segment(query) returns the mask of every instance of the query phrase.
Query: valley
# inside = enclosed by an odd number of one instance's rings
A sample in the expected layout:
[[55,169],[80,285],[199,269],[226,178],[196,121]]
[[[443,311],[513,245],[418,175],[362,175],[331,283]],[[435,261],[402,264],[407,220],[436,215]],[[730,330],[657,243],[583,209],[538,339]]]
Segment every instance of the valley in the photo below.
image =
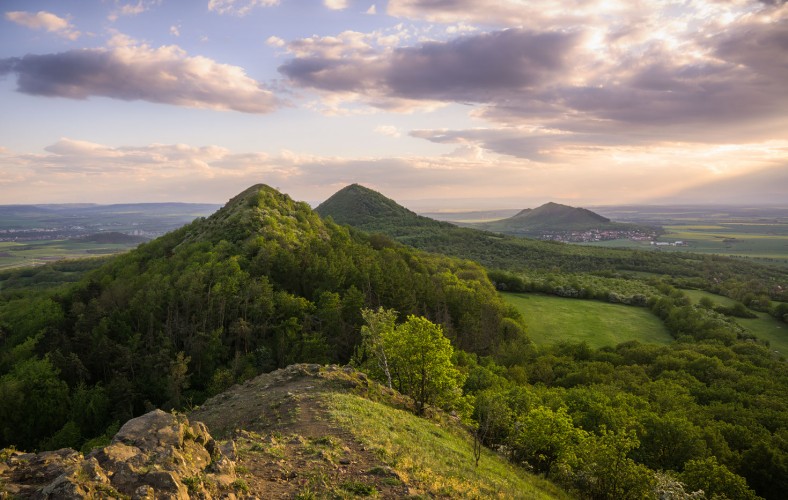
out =
[[150,203],[143,204],[103,205],[80,204],[16,205],[0,205],[0,270],[37,265],[65,259],[77,259],[125,252],[144,242],[178,228],[198,217],[206,216],[218,209],[219,205],[175,203]]
[[[121,424],[154,408],[187,412],[222,440],[231,439],[239,449],[235,477],[224,481],[237,491],[278,491],[281,495],[350,496],[366,491],[393,498],[404,492],[453,497],[495,496],[495,492],[531,491],[525,497],[659,498],[668,490],[714,498],[777,499],[787,487],[788,372],[784,352],[788,314],[788,269],[723,256],[595,247],[543,241],[455,225],[420,216],[379,193],[355,184],[343,189],[315,209],[265,185],[253,186],[234,197],[221,209],[119,255],[8,270],[0,274],[0,410],[0,442],[8,468],[19,450],[51,450],[69,446],[86,454],[111,444]],[[205,476],[185,476],[177,488],[209,491],[216,480],[206,468]],[[322,374],[334,362],[348,367],[327,370],[328,384],[306,380],[293,385],[282,373]],[[424,448],[441,450],[437,463],[419,459]],[[166,469],[140,469],[135,472],[143,482]],[[320,394],[312,389],[339,385],[350,392]],[[387,466],[397,473],[378,478],[368,470]]]

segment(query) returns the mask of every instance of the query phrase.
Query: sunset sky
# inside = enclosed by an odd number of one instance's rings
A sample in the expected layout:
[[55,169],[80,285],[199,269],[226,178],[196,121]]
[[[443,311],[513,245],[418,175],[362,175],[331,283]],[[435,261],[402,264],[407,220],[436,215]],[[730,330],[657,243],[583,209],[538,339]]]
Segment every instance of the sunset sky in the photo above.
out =
[[91,0],[25,1],[1,0],[0,22],[0,204],[20,203],[189,201],[221,203],[252,184],[264,182],[300,200],[318,203],[349,183],[362,183],[415,209],[522,208],[549,201],[578,205],[685,202],[788,203],[788,6],[784,0],[533,0]]

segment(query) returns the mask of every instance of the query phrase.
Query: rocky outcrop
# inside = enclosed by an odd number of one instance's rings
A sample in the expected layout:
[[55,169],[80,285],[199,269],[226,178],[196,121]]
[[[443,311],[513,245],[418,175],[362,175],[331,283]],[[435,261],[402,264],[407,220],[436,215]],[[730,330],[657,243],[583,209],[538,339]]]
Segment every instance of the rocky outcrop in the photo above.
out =
[[92,451],[86,457],[70,448],[33,454],[14,451],[6,452],[6,460],[0,463],[0,498],[120,498],[145,499],[234,498],[240,483],[234,472],[234,443],[219,444],[211,437],[206,426],[200,422],[191,423],[183,416],[157,410],[129,421],[121,428],[108,446]]

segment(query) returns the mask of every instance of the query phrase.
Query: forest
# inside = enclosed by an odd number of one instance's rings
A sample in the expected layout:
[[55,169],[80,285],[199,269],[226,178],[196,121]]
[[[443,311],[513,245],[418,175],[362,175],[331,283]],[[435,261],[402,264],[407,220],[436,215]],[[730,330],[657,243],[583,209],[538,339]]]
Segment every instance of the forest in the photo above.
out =
[[[44,450],[68,446],[87,450],[106,441],[123,422],[152,408],[189,409],[236,383],[295,362],[354,363],[390,385],[405,374],[406,347],[393,339],[423,332],[426,346],[439,346],[445,378],[439,387],[457,388],[451,397],[414,396],[420,408],[441,407],[462,419],[479,442],[582,498],[658,498],[670,491],[674,498],[780,498],[788,488],[788,366],[783,355],[734,321],[749,311],[764,311],[788,323],[788,278],[785,270],[722,257],[582,247],[497,235],[421,218],[377,193],[353,190],[314,211],[267,186],[257,185],[241,193],[212,216],[199,219],[123,255],[85,263],[59,264],[3,273],[0,284],[0,447]],[[499,291],[529,292],[618,303],[646,309],[662,321],[674,339],[668,346],[632,341],[601,349],[567,342],[536,346],[528,337],[528,319],[504,301]],[[729,297],[739,305],[722,309],[706,301],[692,303],[685,290],[694,288]],[[382,309],[393,314],[381,324],[370,311]],[[380,352],[398,373],[380,371]],[[398,388],[407,394],[412,385],[402,377]],[[359,225],[347,216],[364,215]]]

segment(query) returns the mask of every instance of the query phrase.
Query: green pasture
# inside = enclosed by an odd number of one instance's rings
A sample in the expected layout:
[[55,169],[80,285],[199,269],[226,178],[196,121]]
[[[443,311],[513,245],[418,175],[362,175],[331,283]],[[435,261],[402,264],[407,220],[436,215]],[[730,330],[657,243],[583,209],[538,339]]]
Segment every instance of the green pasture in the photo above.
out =
[[42,240],[19,243],[15,242],[0,242],[0,269],[7,269],[39,265],[65,259],[96,257],[105,255],[125,252],[137,246],[136,244],[113,244],[84,242],[72,240]]
[[672,341],[672,337],[660,320],[645,308],[585,300],[564,298],[534,294],[502,293],[504,299],[518,309],[525,318],[529,337],[538,345],[552,344],[563,341],[578,342],[586,341],[592,347],[614,346],[620,343],[635,340],[644,343],[666,344]]
[[[753,311],[757,316],[757,318],[735,318],[735,321],[759,339],[769,341],[769,346],[784,356],[788,356],[788,324],[779,321],[767,313]],[[686,295],[695,303],[699,302],[701,298],[706,297],[710,299],[716,304],[724,306],[731,306],[737,302],[726,297],[699,290],[683,290]]]

